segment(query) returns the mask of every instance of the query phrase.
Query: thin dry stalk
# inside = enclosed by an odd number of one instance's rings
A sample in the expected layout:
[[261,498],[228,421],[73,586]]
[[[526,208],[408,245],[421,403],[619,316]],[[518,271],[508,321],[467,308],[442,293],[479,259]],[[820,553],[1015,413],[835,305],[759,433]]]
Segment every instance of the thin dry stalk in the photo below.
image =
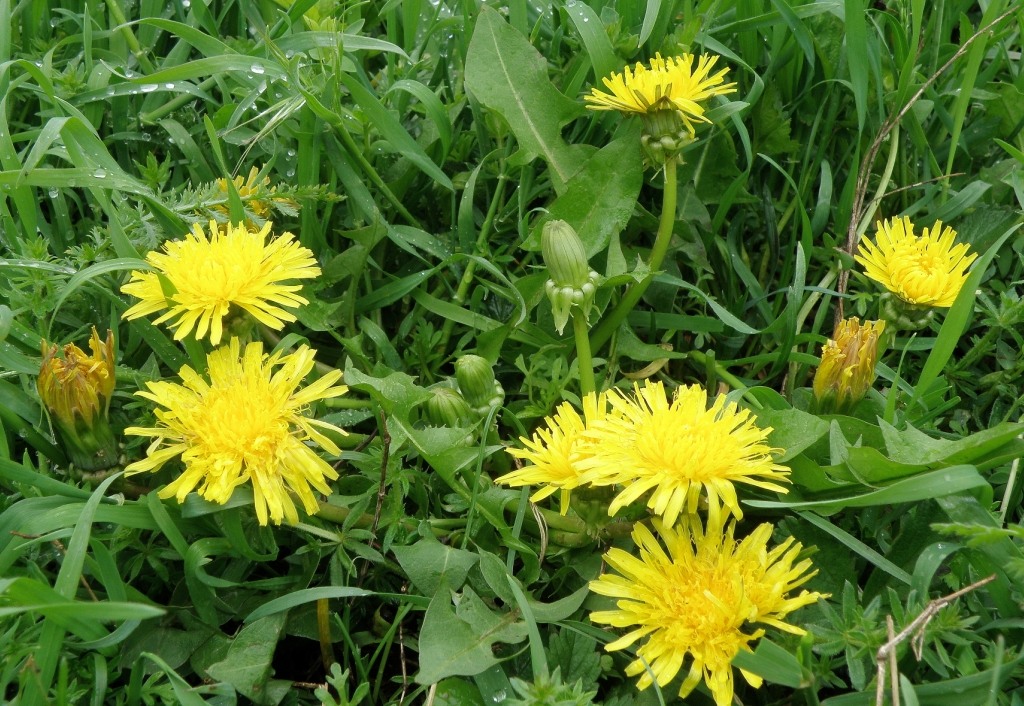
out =
[[887,667],[891,676],[892,706],[899,706],[898,679],[898,671],[896,667],[896,648],[909,638],[915,657],[920,661],[924,643],[925,628],[940,610],[962,596],[995,580],[997,575],[993,574],[955,592],[931,601],[915,619],[896,635],[892,635],[893,626],[891,615],[887,618],[889,640],[879,648],[876,654],[877,675],[876,684],[876,706],[884,706],[884,687]]

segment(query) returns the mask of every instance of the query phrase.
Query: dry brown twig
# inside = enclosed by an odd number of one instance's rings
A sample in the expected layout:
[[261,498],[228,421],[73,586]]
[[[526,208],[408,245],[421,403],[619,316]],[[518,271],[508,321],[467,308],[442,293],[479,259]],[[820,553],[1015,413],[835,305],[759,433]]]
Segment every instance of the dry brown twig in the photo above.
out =
[[875,706],[884,706],[886,666],[890,669],[891,680],[892,706],[899,706],[898,673],[896,666],[896,648],[909,638],[915,656],[919,661],[922,655],[925,629],[929,623],[941,609],[962,596],[995,580],[997,575],[993,574],[959,590],[929,602],[921,613],[902,630],[894,636],[891,616],[887,616],[889,640],[880,647],[876,654],[877,673]]
[[[959,59],[964,55],[977,39],[991,31],[1000,23],[1021,9],[1013,2],[1010,8],[969,37],[947,62],[928,78],[899,111],[884,123],[866,153],[859,168],[855,187],[854,198],[844,251],[852,256],[859,239],[859,226],[869,208],[865,204],[872,168],[883,143],[900,121],[931,85]],[[849,270],[840,270],[837,290],[841,296],[846,292],[849,276]],[[835,322],[836,326],[843,318],[843,299],[840,295],[837,300]]]

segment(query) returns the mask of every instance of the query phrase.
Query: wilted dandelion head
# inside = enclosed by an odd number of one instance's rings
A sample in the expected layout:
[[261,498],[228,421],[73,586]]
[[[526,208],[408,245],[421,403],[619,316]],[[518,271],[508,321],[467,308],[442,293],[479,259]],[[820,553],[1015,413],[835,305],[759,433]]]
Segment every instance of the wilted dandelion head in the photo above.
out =
[[89,343],[91,355],[87,354],[73,343],[63,346],[63,357],[58,355],[60,348],[55,344],[42,343],[42,361],[37,381],[37,388],[41,399],[52,415],[62,423],[74,428],[77,423],[91,424],[96,416],[106,416],[115,385],[114,341],[112,332],[108,331],[105,342],[100,339],[97,330],[93,326]]
[[845,411],[862,399],[875,380],[875,368],[879,353],[879,340],[885,328],[885,321],[865,321],[862,325],[857,316],[840,322],[823,347],[820,363],[814,377],[813,388],[815,399],[823,410],[839,412]]

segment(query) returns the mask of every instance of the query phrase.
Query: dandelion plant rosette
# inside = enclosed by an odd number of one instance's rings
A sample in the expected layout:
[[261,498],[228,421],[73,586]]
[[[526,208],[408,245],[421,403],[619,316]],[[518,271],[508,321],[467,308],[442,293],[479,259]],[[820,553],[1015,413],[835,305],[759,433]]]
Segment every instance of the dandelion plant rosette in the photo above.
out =
[[253,489],[257,517],[261,525],[299,522],[293,495],[297,496],[308,514],[316,513],[318,505],[313,489],[329,495],[328,479],[336,479],[339,474],[306,443],[312,442],[336,456],[341,450],[323,431],[346,433],[334,425],[307,417],[304,410],[313,402],[342,395],[348,388],[337,384],[342,372],[334,370],[302,389],[298,388],[314,366],[314,352],[304,345],[289,354],[264,354],[262,343],[249,343],[242,352],[239,340],[233,337],[227,345],[213,351],[208,357],[209,381],[187,365],[179,372],[183,384],[161,381],[147,383],[147,390],[135,394],[156,403],[156,427],[128,427],[124,433],[153,438],[146,457],[127,466],[127,474],[157,470],[179,456],[185,471],[158,493],[162,498],[174,497],[181,503],[193,489],[211,502],[226,503],[236,487],[248,483]]
[[212,345],[218,345],[222,339],[225,319],[233,305],[242,309],[259,322],[273,329],[281,329],[285,322],[295,321],[295,315],[285,309],[307,304],[308,300],[297,293],[302,286],[286,282],[317,277],[321,272],[311,251],[296,242],[293,234],[287,232],[268,240],[273,225],[268,222],[258,230],[243,224],[222,226],[211,220],[208,233],[197,223],[183,240],[165,242],[164,252],[150,252],[146,259],[154,271],[146,272],[134,271],[121,291],[140,300],[123,314],[129,320],[163,311],[154,323],[167,323],[175,332],[174,338],[179,341],[194,331],[197,340],[209,336]]
[[[605,647],[614,652],[641,642],[625,674],[638,677],[637,687],[642,690],[655,683],[664,688],[685,668],[689,669],[678,693],[685,698],[703,679],[718,706],[731,705],[734,691],[732,660],[764,634],[764,625],[801,635],[806,631],[785,621],[788,614],[823,597],[820,593],[803,590],[795,596],[789,594],[815,575],[810,560],[797,560],[802,547],[790,537],[775,548],[768,545],[773,526],[765,522],[742,540],[734,539],[734,523],[722,526],[710,521],[705,529],[694,515],[687,515],[673,528],[655,521],[654,526],[661,541],[644,524],[636,524],[632,536],[640,556],[614,547],[603,558],[615,573],[605,573],[589,585],[593,592],[616,599],[615,608],[591,613],[590,620],[628,631]],[[757,688],[763,681],[756,675],[740,670],[746,681]]]

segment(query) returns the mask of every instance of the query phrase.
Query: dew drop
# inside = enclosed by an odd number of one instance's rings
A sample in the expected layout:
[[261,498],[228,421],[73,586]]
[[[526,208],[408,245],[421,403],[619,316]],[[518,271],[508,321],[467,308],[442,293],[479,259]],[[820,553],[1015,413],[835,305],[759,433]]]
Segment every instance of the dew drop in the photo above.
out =
[[141,91],[144,93],[150,93],[157,90],[160,87],[156,84],[145,84],[141,86]]
[[59,190],[55,187],[51,187],[48,191],[48,194],[51,199],[53,199],[57,198],[59,194]]
[[172,83],[166,83],[165,86],[168,90],[173,90],[175,87],[176,86]]
[[257,64],[253,64],[250,68],[252,73],[260,75],[265,73],[265,68],[261,65]]
[[92,172],[92,176],[99,179],[103,179],[107,176],[107,172],[101,168]]
[[506,700],[507,695],[504,689],[502,689],[495,692],[492,696],[492,700],[496,703],[500,703]]

